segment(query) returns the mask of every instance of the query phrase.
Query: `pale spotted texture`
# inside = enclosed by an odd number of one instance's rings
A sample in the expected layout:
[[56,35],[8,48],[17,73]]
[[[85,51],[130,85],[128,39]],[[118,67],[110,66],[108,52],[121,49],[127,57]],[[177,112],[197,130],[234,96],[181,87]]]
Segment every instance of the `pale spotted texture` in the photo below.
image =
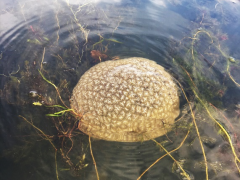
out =
[[112,141],[117,141],[130,142],[147,140],[161,136],[170,131],[175,119],[179,114],[179,99],[177,87],[169,74],[164,69],[162,66],[158,65],[153,61],[144,58],[135,57],[114,61],[108,61],[100,63],[93,67],[84,74],[74,88],[71,100],[71,106],[78,114],[83,114],[83,118],[81,121],[80,130],[92,137]]

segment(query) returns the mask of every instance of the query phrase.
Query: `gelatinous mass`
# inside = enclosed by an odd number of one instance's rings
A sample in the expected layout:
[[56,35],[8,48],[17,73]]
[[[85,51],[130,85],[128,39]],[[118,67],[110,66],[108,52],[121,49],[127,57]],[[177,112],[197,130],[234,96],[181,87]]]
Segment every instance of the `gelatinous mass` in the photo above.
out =
[[83,132],[95,138],[113,141],[131,142],[147,140],[161,136],[171,130],[176,118],[179,114],[179,102],[178,89],[169,73],[165,71],[163,67],[148,59],[136,57],[112,61],[108,61],[97,64],[86,72],[80,79],[73,91],[71,102],[71,107],[79,114],[83,115],[79,128]]

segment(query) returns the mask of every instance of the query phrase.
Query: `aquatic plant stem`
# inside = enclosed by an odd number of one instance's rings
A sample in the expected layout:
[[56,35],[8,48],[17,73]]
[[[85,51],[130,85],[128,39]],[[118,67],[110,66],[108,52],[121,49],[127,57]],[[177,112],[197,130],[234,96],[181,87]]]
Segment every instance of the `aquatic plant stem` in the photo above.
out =
[[[177,81],[177,82],[180,87],[182,91],[189,106],[193,120],[193,124],[194,123],[198,138],[199,138],[199,142],[201,147],[204,159],[205,164],[206,176],[206,180],[208,180],[208,167],[207,160],[205,152],[201,138],[198,127],[196,121],[195,116],[192,109],[191,104],[188,99],[186,94],[181,84]],[[182,67],[185,72],[186,70]]]
[[240,87],[240,84],[236,82],[234,78],[232,76],[229,69],[230,65],[230,63],[228,59],[230,58],[222,51],[220,47],[216,46],[215,46],[226,59],[227,63],[227,67],[226,70],[228,75],[233,82],[239,87]]
[[18,116],[24,119],[22,120],[24,120],[33,127],[37,130],[44,136],[45,136],[47,140],[48,140],[55,150],[56,152],[57,150],[57,149],[49,138],[42,130],[37,127],[32,123],[30,122],[24,117],[20,115]]
[[60,27],[58,15],[59,13],[59,8],[60,6],[57,1],[59,0],[55,0],[55,2],[57,9],[55,15],[56,20],[58,29],[56,32],[57,37],[56,41],[58,44],[59,36]]
[[195,64],[195,59],[194,52],[194,48],[193,48],[195,40],[197,40],[196,36],[200,33],[204,33],[208,35],[211,40],[211,44],[217,48],[222,55],[223,56],[225,57],[227,62],[227,66],[226,71],[230,79],[239,87],[240,87],[240,84],[236,82],[236,81],[232,76],[229,69],[230,65],[228,58],[229,60],[229,56],[228,56],[221,50],[220,45],[218,46],[214,44],[213,45],[213,40],[211,36],[207,31],[201,30],[200,31],[196,31],[198,32],[194,34],[192,39],[191,51],[193,62],[194,60],[194,66]]
[[69,109],[67,105],[66,107],[66,105],[62,99],[58,89],[57,86],[45,78],[45,77],[40,70],[38,70],[43,79],[54,87],[59,97],[59,98],[64,106]]
[[78,27],[79,25],[80,30],[83,34],[85,39],[85,43],[84,46],[88,41],[88,37],[90,30],[86,30],[79,22],[79,21],[76,16],[77,13],[78,12],[82,9],[81,8],[89,4],[91,3],[82,4],[84,5],[80,6],[79,4],[78,11],[76,12],[75,13],[69,3],[69,1],[66,1],[66,2],[74,17],[73,19],[75,22]]
[[227,73],[232,81],[239,87],[240,87],[240,84],[236,82],[234,78],[232,76],[229,69],[230,65],[229,64],[229,60],[227,60],[227,70],[226,68]]
[[93,155],[91,143],[91,138],[89,135],[89,140],[90,152],[93,160],[93,164],[94,164],[97,177],[97,180],[99,180],[98,170],[97,169],[97,165],[95,159]]
[[[194,88],[192,86],[192,90],[198,100],[203,106],[207,112],[210,118],[217,124],[227,137],[228,140],[231,148],[232,150],[232,152],[235,158],[235,163],[237,168],[240,174],[240,169],[237,163],[237,162],[240,163],[240,161],[236,153],[230,136],[223,126],[213,117],[206,105],[198,95]],[[182,87],[180,83],[178,81],[178,83],[180,86],[182,90],[183,90]],[[186,72],[187,72],[182,66],[180,67]],[[185,97],[187,98],[185,93],[184,90],[183,92]],[[188,76],[190,79],[192,82],[192,78],[189,76]],[[204,157],[206,157],[204,152]],[[199,139],[201,143],[201,139]],[[187,99],[186,100],[188,101]],[[192,109],[191,110],[192,112]]]
[[50,143],[54,149],[55,151],[55,160],[56,174],[57,180],[59,180],[58,172],[57,165],[57,149],[50,139],[49,138],[42,130],[37,127],[32,123],[30,122],[24,117],[20,115],[18,116],[22,118],[23,118],[24,122],[25,121],[38,131],[44,136],[46,137],[46,138]]
[[237,162],[240,163],[240,161],[235,151],[231,138],[229,134],[225,129],[212,115],[209,110],[206,106],[204,102],[202,101],[194,89],[193,91],[195,95],[199,101],[203,106],[207,112],[209,116],[220,128],[225,134],[226,135],[229,142],[230,146],[232,150],[232,152],[235,158],[235,163],[237,168],[240,174],[240,169],[237,163]]
[[213,105],[214,104],[209,103],[214,109],[218,111],[218,112],[228,123],[232,129],[234,132],[235,130],[233,126],[226,116],[217,108]]
[[152,139],[155,143],[159,145],[167,154],[169,156],[170,156],[177,165],[181,170],[186,178],[189,180],[192,180],[190,178],[182,167],[179,163],[179,162],[175,160],[175,158],[170,154],[171,153],[167,151],[161,144],[162,143],[158,143],[155,139]]
[[65,110],[61,110],[63,111],[56,112],[52,114],[46,114],[46,116],[62,116],[65,112],[74,111],[73,109],[67,109]]
[[199,31],[198,31],[194,34],[192,40],[193,38],[192,43],[191,53],[192,55],[192,59],[195,60],[194,52],[194,48],[193,48],[195,40],[197,40],[196,36],[200,33],[204,33],[208,35],[211,39],[211,43],[213,43],[213,40],[211,36],[208,32],[201,30]]
[[58,170],[57,161],[57,150],[55,150],[55,160],[56,174],[57,180],[59,180]]
[[[74,110],[69,108],[64,102],[61,97],[60,93],[57,86],[53,83],[45,78],[46,77],[42,74],[41,70],[42,68],[42,64],[41,62],[41,66],[40,70],[38,70],[43,79],[48,83],[52,85],[55,89],[57,93],[60,100],[67,110],[65,110],[60,112],[54,113],[54,115],[53,114],[49,114],[50,117],[50,115],[54,116],[61,116],[64,112],[69,111],[71,111],[74,115],[80,117],[81,119],[82,115],[77,114]],[[42,62],[43,62],[45,53],[45,46],[44,49],[42,58]]]
[[[159,158],[146,169],[137,179],[138,180],[140,180],[143,175],[152,167],[163,158],[169,154],[167,153],[165,154]],[[189,129],[186,135],[178,147],[173,150],[168,153],[170,153],[174,152],[181,148],[183,144],[188,136],[190,132]]]
[[44,60],[45,52],[45,48],[44,46],[43,52],[41,64],[40,69],[41,72],[42,70],[42,65]]

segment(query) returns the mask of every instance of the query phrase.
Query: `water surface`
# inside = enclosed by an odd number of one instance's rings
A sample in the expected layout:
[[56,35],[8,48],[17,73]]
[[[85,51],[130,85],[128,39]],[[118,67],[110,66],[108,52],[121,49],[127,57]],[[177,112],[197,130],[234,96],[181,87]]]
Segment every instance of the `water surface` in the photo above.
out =
[[[240,103],[239,44],[240,40],[239,27],[240,3],[236,1],[225,0],[219,1],[198,0],[193,2],[176,0],[150,0],[146,1],[134,0],[129,1],[123,0],[110,1],[106,0],[84,1],[63,0],[47,1],[5,0],[1,2],[0,27],[0,149],[1,156],[0,163],[0,179],[50,179],[97,179],[95,168],[90,151],[88,137],[78,130],[73,117],[67,113],[60,117],[45,116],[62,110],[61,106],[53,107],[53,105],[69,106],[69,101],[73,89],[82,75],[90,68],[101,61],[130,57],[144,57],[155,61],[162,66],[180,83],[192,105],[192,114],[181,88],[179,88],[181,102],[180,106],[183,118],[177,121],[173,131],[156,139],[168,152],[182,146],[171,154],[173,158],[167,155],[157,162],[140,179],[187,179],[175,161],[184,169],[190,179],[200,180],[206,179],[205,154],[208,167],[208,178],[216,180],[226,179],[231,180],[239,179],[239,173],[237,167],[240,163],[235,163],[235,158],[239,156],[239,133]],[[159,158],[167,153],[153,141],[129,143],[114,142],[92,139],[92,149],[98,169],[99,179],[113,180],[128,179],[136,179]],[[57,86],[63,102],[59,98],[55,88],[42,78],[40,72],[50,81]],[[95,51],[104,56],[101,60],[93,56]],[[189,131],[186,142],[180,144]]]

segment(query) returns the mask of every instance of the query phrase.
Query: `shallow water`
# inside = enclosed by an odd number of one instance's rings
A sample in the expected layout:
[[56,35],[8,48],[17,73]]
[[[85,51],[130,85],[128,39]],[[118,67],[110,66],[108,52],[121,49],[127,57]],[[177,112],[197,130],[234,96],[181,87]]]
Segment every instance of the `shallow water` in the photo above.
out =
[[[0,25],[0,112],[0,179],[97,179],[96,172],[90,151],[88,137],[78,130],[73,117],[67,113],[60,117],[45,116],[62,110],[61,107],[53,107],[53,105],[69,106],[69,101],[73,89],[82,75],[90,68],[101,61],[130,57],[144,57],[155,61],[164,67],[175,79],[181,83],[188,98],[193,105],[193,112],[204,149],[203,153],[194,123],[193,118],[183,94],[180,89],[181,109],[183,118],[177,121],[173,131],[156,139],[169,152],[178,148],[189,130],[189,134],[186,140],[179,149],[170,154],[190,176],[191,179],[199,180],[206,179],[206,173],[203,154],[207,155],[209,179],[220,180],[224,179],[233,180],[239,179],[239,174],[237,166],[234,162],[234,155],[239,156],[240,146],[239,142],[240,94],[239,88],[240,78],[239,70],[240,54],[239,44],[240,40],[239,27],[240,3],[236,1],[225,0],[219,1],[198,0],[194,2],[173,0],[150,0],[146,1],[134,0],[130,1],[120,0],[110,1],[106,0],[84,1],[63,0],[49,1],[28,1],[24,0],[12,1],[3,0],[1,4]],[[159,158],[167,153],[156,142],[150,141],[130,143],[114,142],[92,139],[92,150],[97,166],[100,179],[136,179]],[[148,170],[140,179],[186,179],[179,168],[170,156],[166,155]],[[61,95],[63,103],[59,98],[55,88],[41,77],[39,69],[45,77],[57,86]],[[100,53],[101,59],[94,57],[94,52]],[[219,124],[223,127],[225,131],[219,129]]]

